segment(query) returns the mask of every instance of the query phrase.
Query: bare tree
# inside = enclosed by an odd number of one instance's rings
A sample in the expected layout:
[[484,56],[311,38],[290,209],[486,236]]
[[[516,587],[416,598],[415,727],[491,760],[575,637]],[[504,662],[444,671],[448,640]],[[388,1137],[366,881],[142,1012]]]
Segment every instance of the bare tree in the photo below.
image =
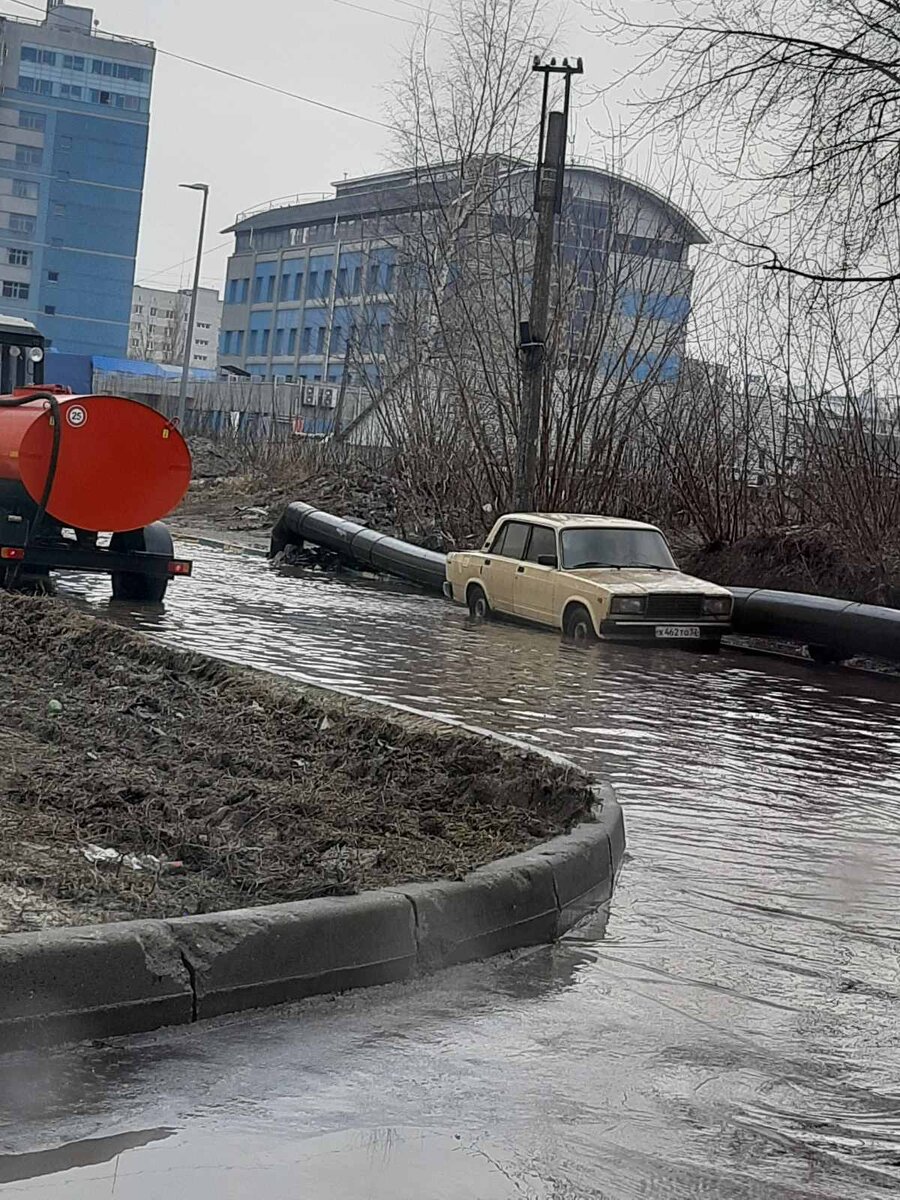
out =
[[[402,156],[411,173],[415,204],[380,233],[397,257],[397,288],[387,340],[377,296],[362,305],[357,320],[357,370],[367,371],[375,415],[386,441],[397,450],[400,474],[415,477],[428,500],[452,527],[485,519],[510,504],[520,403],[519,322],[527,312],[533,251],[533,172],[539,93],[531,72],[531,52],[543,48],[533,7],[518,0],[461,0],[456,12],[460,36],[447,40],[432,66],[430,33],[411,50],[406,76],[396,89]],[[614,175],[573,168],[568,174],[559,225],[546,353],[538,462],[538,502],[543,508],[607,506],[621,502],[620,474],[634,465],[630,440],[647,396],[674,378],[684,342],[691,274],[685,263],[686,240],[696,236],[663,203]]]
[[753,184],[762,203],[753,207],[741,240],[756,252],[754,261],[765,268],[822,283],[893,284],[900,280],[900,170],[898,108],[900,101],[900,3],[896,0],[675,0],[665,5],[665,18],[640,24],[620,13],[610,20],[608,6],[594,6],[606,27],[638,40],[648,51],[643,67],[669,76],[662,92],[647,102],[643,117],[656,126],[668,124],[690,138],[702,163],[717,166],[746,210]]

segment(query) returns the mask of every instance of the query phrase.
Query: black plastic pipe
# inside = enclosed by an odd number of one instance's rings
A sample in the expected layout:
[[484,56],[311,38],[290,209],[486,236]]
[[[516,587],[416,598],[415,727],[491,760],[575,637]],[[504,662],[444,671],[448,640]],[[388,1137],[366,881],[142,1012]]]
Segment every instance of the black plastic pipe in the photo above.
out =
[[441,592],[446,576],[446,556],[385,535],[362,524],[331,515],[302,502],[294,502],[287,507],[272,532],[270,554],[274,556],[290,543],[310,542],[330,550],[346,561],[362,568],[397,576]]
[[732,587],[734,598],[733,632],[747,636],[790,640],[827,652],[834,661],[867,654],[900,661],[900,611],[881,607],[825,597],[768,590]]

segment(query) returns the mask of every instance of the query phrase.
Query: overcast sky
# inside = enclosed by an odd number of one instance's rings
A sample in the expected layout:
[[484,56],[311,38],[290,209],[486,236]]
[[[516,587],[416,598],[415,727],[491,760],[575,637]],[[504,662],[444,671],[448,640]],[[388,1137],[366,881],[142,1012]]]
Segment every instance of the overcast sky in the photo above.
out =
[[[298,102],[160,55],[156,65],[137,280],[176,286],[189,283],[190,263],[176,265],[193,255],[199,196],[176,188],[181,181],[204,180],[211,186],[208,248],[231,240],[220,234],[238,212],[278,196],[327,191],[333,180],[389,168],[391,164],[391,134],[385,129]],[[331,0],[97,0],[93,6],[102,28],[155,42],[157,47],[220,66],[355,112],[383,119],[384,90],[400,71],[398,62],[420,16],[414,4],[428,5],[429,0],[357,0],[392,16],[373,15]],[[573,5],[564,51],[584,54],[589,79],[600,81],[614,57],[596,38],[580,31],[584,15]],[[203,277],[206,285],[222,284],[228,246],[205,255]],[[0,0],[6,11],[28,16],[27,10]],[[435,14],[448,7],[448,0],[430,0]]]
[[[180,182],[205,181],[210,184],[210,216],[203,272],[203,284],[221,287],[231,238],[219,233],[240,212],[276,197],[327,192],[332,181],[391,167],[391,133],[386,129],[290,99],[158,54],[153,88],[149,148],[136,281],[178,287],[189,283],[200,206],[198,193],[177,190]],[[158,49],[197,59],[375,119],[384,118],[385,90],[401,71],[399,61],[428,3],[436,14],[446,10],[452,0],[352,0],[387,15],[365,12],[337,0],[95,0],[92,6],[104,30],[155,42]],[[548,12],[559,6],[567,21],[563,53],[583,54],[587,72],[579,88],[583,100],[590,85],[602,83],[621,62],[621,55],[585,29],[591,19],[575,0],[549,0]],[[589,130],[609,124],[604,105],[594,104],[576,116],[578,152],[602,152]],[[0,10],[14,16],[37,18],[39,14],[10,0],[0,0]]]

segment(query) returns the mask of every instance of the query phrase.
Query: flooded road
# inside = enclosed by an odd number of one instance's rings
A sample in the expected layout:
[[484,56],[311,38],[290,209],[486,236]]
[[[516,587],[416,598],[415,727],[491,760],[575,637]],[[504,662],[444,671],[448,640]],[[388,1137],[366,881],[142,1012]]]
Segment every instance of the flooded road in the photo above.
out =
[[[288,580],[248,555],[201,550],[194,581],[176,584],[165,613],[120,617],[171,643],[517,736],[558,751],[615,784],[626,810],[630,852],[609,911],[553,947],[449,971],[431,979],[101,1046],[12,1059],[0,1076],[0,1195],[136,1200],[188,1196],[202,1200],[505,1198],[865,1200],[895,1194],[900,1182],[900,691],[898,682],[723,654],[716,658],[605,646],[583,653],[564,647],[556,636],[499,624],[470,629],[461,610],[411,590],[308,573]],[[107,582],[66,581],[65,594],[104,607]]]

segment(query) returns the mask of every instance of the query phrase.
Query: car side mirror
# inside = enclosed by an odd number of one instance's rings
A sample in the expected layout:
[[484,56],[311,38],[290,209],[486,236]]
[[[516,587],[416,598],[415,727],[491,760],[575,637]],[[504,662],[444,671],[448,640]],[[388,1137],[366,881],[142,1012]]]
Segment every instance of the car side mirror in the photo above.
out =
[[537,564],[542,566],[549,567],[556,569],[558,566],[558,560],[556,555],[545,554],[537,556]]

